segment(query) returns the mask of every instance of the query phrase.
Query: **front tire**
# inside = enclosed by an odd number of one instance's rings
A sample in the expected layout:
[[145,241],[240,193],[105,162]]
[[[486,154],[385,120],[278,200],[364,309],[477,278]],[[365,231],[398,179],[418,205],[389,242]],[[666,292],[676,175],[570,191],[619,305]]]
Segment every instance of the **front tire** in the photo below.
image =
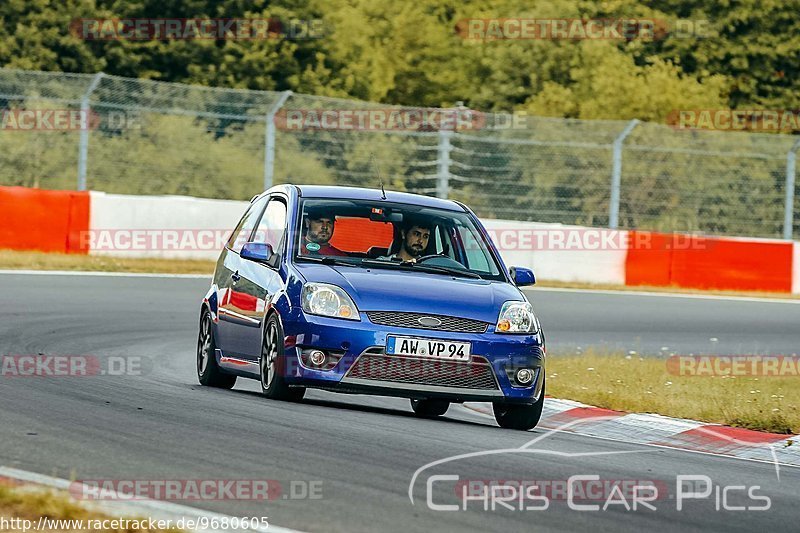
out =
[[450,403],[443,400],[437,400],[425,399],[421,400],[415,399],[411,399],[411,406],[416,415],[423,417],[436,417],[444,415],[448,410]]
[[219,367],[216,360],[216,344],[213,333],[211,314],[206,308],[201,315],[197,349],[197,370],[198,380],[201,385],[226,389],[230,389],[235,385],[237,377],[233,375],[223,373]]
[[288,401],[300,401],[306,392],[304,387],[289,387],[285,380],[286,359],[284,345],[284,333],[278,317],[273,314],[269,318],[265,327],[264,339],[262,343],[262,351],[259,363],[260,371],[260,379],[263,395],[270,399]]
[[493,403],[493,410],[496,421],[502,428],[526,431],[535,428],[541,418],[544,402],[545,394],[543,385],[539,400],[533,404],[517,404]]

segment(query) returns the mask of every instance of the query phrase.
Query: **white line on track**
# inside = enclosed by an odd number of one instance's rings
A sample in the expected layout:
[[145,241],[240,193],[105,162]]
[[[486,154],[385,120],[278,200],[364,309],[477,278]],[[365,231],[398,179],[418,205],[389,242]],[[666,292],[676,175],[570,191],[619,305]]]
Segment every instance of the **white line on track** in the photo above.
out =
[[[91,506],[113,517],[121,516],[144,518],[152,518],[162,520],[170,520],[174,523],[183,518],[190,518],[196,520],[202,517],[219,520],[227,517],[228,523],[234,517],[174,503],[147,499],[136,500],[120,498],[120,500],[92,501]],[[44,486],[55,489],[67,491],[74,484],[70,481],[22,470],[0,466],[0,476],[15,480]],[[260,528],[240,529],[234,531],[253,531],[259,533],[299,533],[298,531],[281,527],[270,523],[268,528]],[[224,530],[203,529],[194,531],[226,533],[231,533],[232,529]]]
[[708,300],[736,301],[766,303],[800,304],[800,298],[796,299],[760,297],[693,294],[647,291],[591,289],[559,288],[555,287],[537,287],[523,289],[530,294],[534,294],[537,292],[559,292],[600,294],[630,296],[662,297],[671,298],[699,299]]
[[211,280],[212,274],[179,274],[157,273],[140,273],[118,272],[88,271],[39,270],[22,270],[6,269],[0,271],[0,275],[10,274],[23,275],[62,276],[88,276],[111,277],[130,277],[153,278],[175,278],[198,279],[206,279]]

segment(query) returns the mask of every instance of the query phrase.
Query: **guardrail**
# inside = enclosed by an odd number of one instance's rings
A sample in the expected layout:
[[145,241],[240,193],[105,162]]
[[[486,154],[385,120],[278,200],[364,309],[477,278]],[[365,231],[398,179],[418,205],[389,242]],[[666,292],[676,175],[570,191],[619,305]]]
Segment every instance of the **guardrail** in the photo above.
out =
[[[686,234],[669,234],[508,220],[482,219],[507,265],[534,268],[538,279],[559,281],[636,286],[673,286],[686,288],[800,293],[800,243],[769,239],[711,237]],[[0,248],[114,256],[215,260],[248,203],[243,201],[217,200],[177,196],[143,196],[111,194],[99,192],[47,191],[15,187],[0,187],[0,210],[9,215],[0,230]]]
[[797,135],[698,130],[632,121],[557,119],[505,113],[483,113],[465,108],[424,109],[282,92],[213,88],[97,74],[74,74],[0,69],[0,108],[4,116],[0,132],[0,184],[56,189],[87,189],[126,194],[184,194],[201,197],[247,199],[275,183],[291,182],[377,187],[382,179],[387,188],[456,199],[470,204],[481,217],[658,231],[800,239],[800,200],[795,187]]

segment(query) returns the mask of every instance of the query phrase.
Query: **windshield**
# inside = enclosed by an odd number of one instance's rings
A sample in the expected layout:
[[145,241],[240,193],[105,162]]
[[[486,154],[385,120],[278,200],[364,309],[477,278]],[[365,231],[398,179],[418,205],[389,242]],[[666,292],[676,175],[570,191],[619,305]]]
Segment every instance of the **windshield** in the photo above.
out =
[[301,205],[301,214],[295,256],[297,260],[319,261],[394,269],[413,269],[431,273],[497,280],[505,280],[493,255],[470,215],[466,213],[397,203],[338,199],[305,199]]

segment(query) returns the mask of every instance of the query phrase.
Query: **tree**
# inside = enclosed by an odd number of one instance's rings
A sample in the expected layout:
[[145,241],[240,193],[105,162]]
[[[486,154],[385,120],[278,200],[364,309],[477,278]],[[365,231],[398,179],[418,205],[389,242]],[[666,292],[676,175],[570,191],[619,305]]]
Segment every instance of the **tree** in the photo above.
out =
[[637,119],[662,122],[675,110],[688,109],[718,109],[725,105],[726,89],[726,79],[718,74],[702,80],[683,74],[679,66],[658,57],[650,57],[645,65],[637,65],[632,57],[624,53],[611,43],[603,41],[585,41],[580,44],[569,64],[570,80],[566,83],[546,82],[541,91],[531,97],[523,108],[534,114],[546,116],[562,116],[586,119]]

